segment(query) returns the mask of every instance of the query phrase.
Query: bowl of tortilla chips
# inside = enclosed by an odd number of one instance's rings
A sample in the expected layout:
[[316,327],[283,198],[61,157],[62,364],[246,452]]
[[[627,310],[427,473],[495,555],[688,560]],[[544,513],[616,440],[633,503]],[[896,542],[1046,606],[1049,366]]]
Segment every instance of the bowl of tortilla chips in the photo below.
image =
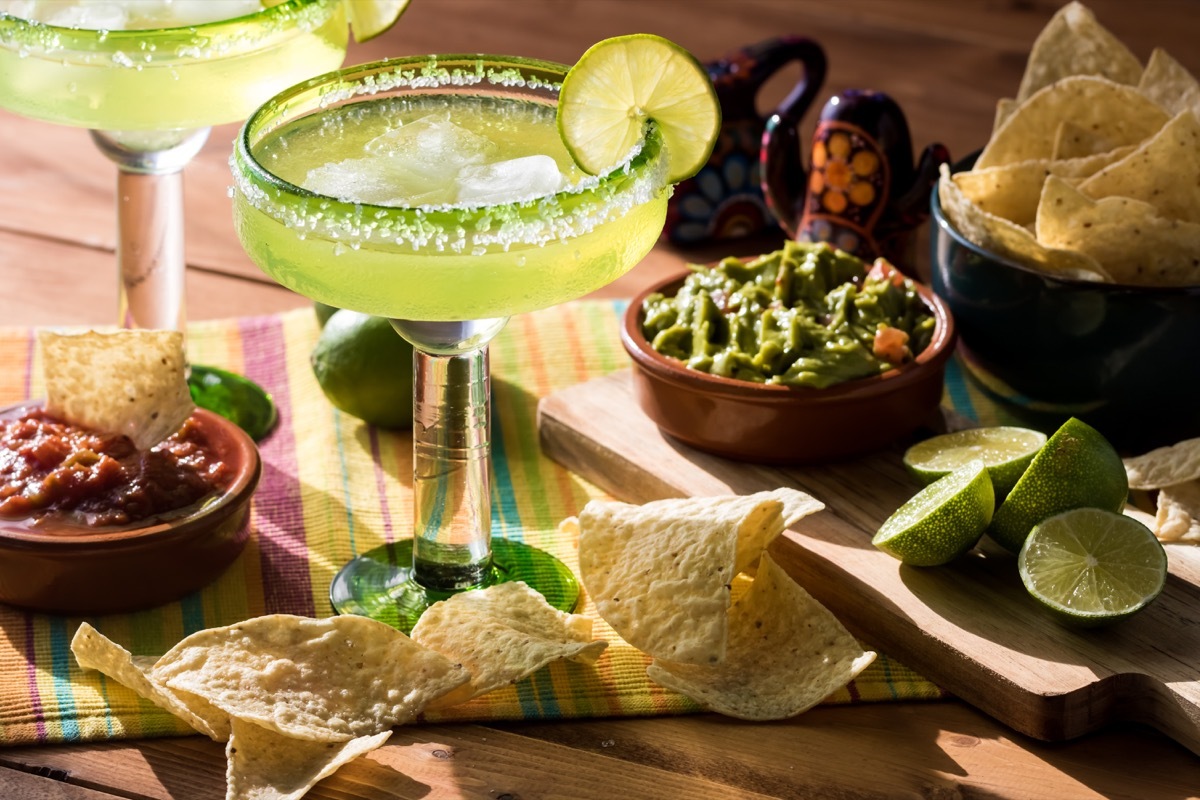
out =
[[51,613],[104,614],[152,607],[181,597],[215,580],[243,550],[250,533],[250,502],[262,471],[255,442],[230,420],[193,406],[187,387],[182,333],[140,330],[111,333],[44,334],[39,338],[47,397],[0,410],[0,602]]
[[1123,449],[1143,449],[1200,433],[1200,372],[1188,365],[1200,332],[1200,83],[1166,52],[1156,49],[1144,65],[1081,4],[1065,5],[1036,39],[1017,97],[999,101],[993,134],[981,151],[944,170],[932,197],[931,261],[933,289],[948,303],[958,325],[962,362],[987,392],[1027,424],[1051,430],[1069,416],[1083,417]]

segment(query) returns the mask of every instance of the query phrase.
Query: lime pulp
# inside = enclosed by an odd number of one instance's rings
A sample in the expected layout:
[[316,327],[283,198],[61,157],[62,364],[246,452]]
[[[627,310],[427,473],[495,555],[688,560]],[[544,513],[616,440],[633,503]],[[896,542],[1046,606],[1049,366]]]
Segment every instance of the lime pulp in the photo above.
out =
[[1004,497],[1011,490],[1047,439],[1046,435],[1039,431],[1013,426],[966,429],[936,436],[913,445],[905,452],[903,460],[905,467],[917,480],[926,485],[961,467],[971,460],[980,459],[986,465],[997,497]]
[[1144,608],[1158,596],[1164,586],[1167,573],[1167,557],[1163,546],[1146,526],[1131,517],[1103,509],[1078,508],[1050,517],[1036,526],[1025,541],[1018,558],[1020,578],[1032,596],[1056,617],[1067,624],[1084,627],[1103,625],[1123,619]]

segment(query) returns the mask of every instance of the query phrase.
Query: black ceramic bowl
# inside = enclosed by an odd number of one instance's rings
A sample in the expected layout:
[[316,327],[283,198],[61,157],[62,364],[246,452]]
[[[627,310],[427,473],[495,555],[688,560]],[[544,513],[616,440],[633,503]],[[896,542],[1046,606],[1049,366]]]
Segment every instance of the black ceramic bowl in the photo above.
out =
[[958,327],[960,357],[969,374],[995,399],[1028,425],[1050,431],[1069,416],[1077,416],[1097,428],[1120,450],[1133,454],[1200,434],[1200,286],[1178,287],[1128,286],[1055,278],[983,249],[965,239],[943,215],[936,186],[931,197],[931,265],[933,290],[948,303]]

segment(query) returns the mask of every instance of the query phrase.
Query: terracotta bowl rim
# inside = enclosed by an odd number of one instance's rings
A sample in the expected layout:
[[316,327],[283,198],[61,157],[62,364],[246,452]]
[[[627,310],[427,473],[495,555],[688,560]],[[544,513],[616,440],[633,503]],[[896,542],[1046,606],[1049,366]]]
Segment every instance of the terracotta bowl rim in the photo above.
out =
[[[221,493],[186,515],[141,526],[100,527],[75,533],[47,533],[10,526],[10,520],[0,520],[0,549],[19,550],[49,554],[101,549],[128,549],[161,546],[203,534],[236,512],[252,498],[261,476],[262,466],[260,454],[254,440],[233,422],[211,411],[196,407],[193,414],[224,430],[240,458],[240,466],[229,486]],[[41,401],[29,401],[0,408],[0,415],[22,408],[34,408],[41,405]]]
[[[1125,294],[1147,296],[1165,295],[1174,296],[1200,296],[1200,284],[1180,286],[1160,286],[1094,281],[1055,275],[1024,264],[1007,256],[987,249],[968,240],[951,222],[942,209],[939,184],[935,181],[930,194],[930,208],[933,225],[952,238],[957,245],[968,250],[980,258],[1020,273],[1040,279],[1046,283],[1061,288],[1085,289],[1112,295]],[[952,174],[971,168],[981,151],[976,151],[952,165]]]
[[690,369],[682,362],[656,352],[641,332],[642,303],[649,294],[677,288],[692,271],[686,269],[658,281],[637,294],[626,308],[621,329],[622,344],[636,364],[659,379],[674,383],[694,391],[768,404],[811,405],[863,399],[896,391],[921,380],[930,369],[941,369],[952,354],[957,337],[955,324],[947,303],[923,283],[911,279],[920,297],[936,319],[935,329],[930,343],[913,361],[882,373],[821,388],[760,384],[711,374]]

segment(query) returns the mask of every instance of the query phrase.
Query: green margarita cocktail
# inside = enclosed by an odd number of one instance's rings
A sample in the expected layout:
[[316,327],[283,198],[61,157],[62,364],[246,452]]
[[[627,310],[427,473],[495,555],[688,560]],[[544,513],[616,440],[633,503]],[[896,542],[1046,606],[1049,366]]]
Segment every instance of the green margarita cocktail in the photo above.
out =
[[347,46],[348,30],[341,0],[293,0],[266,8],[257,0],[187,0],[171,3],[155,0],[87,2],[64,0],[0,0],[0,106],[25,116],[61,124],[112,131],[190,129],[243,120],[267,98],[302,79],[340,66]]
[[571,608],[577,593],[571,573],[547,554],[490,536],[489,439],[487,344],[511,315],[551,306],[604,286],[631,268],[651,249],[663,226],[668,190],[665,150],[655,127],[603,176],[584,175],[573,163],[555,125],[557,93],[568,68],[547,62],[487,56],[431,56],[378,62],[314,79],[276,97],[249,119],[233,153],[235,224],[246,252],[271,277],[301,294],[328,304],[392,318],[394,328],[415,346],[414,459],[415,537],[358,557],[335,580],[331,595],[337,609],[376,616],[409,628],[432,596],[499,580],[524,579],[559,607]]
[[[125,327],[183,329],[185,323],[182,170],[206,142],[210,126],[241,120],[272,94],[305,78],[338,67],[344,59],[349,33],[343,0],[287,0],[267,7],[253,0],[0,0],[0,107],[39,120],[91,129],[92,140],[117,167],[117,259],[121,275],[118,320]],[[232,418],[257,437],[274,423],[274,406],[263,391],[243,378],[213,367],[192,367],[190,382],[197,403]]]
[[[236,220],[246,252],[272,277],[305,296],[333,305],[398,319],[454,321],[502,317],[556,305],[612,282],[641,258],[660,234],[663,218],[662,179],[651,165],[659,143],[635,155],[631,166],[603,180],[585,175],[574,165],[555,127],[555,109],[551,99],[482,91],[493,86],[481,64],[467,65],[478,93],[449,86],[440,92],[406,90],[369,95],[265,131],[261,114],[250,128],[254,162],[239,176]],[[377,87],[413,65],[384,66],[369,86]],[[312,89],[307,98],[319,102],[322,90]],[[463,65],[441,64],[447,73]]]

